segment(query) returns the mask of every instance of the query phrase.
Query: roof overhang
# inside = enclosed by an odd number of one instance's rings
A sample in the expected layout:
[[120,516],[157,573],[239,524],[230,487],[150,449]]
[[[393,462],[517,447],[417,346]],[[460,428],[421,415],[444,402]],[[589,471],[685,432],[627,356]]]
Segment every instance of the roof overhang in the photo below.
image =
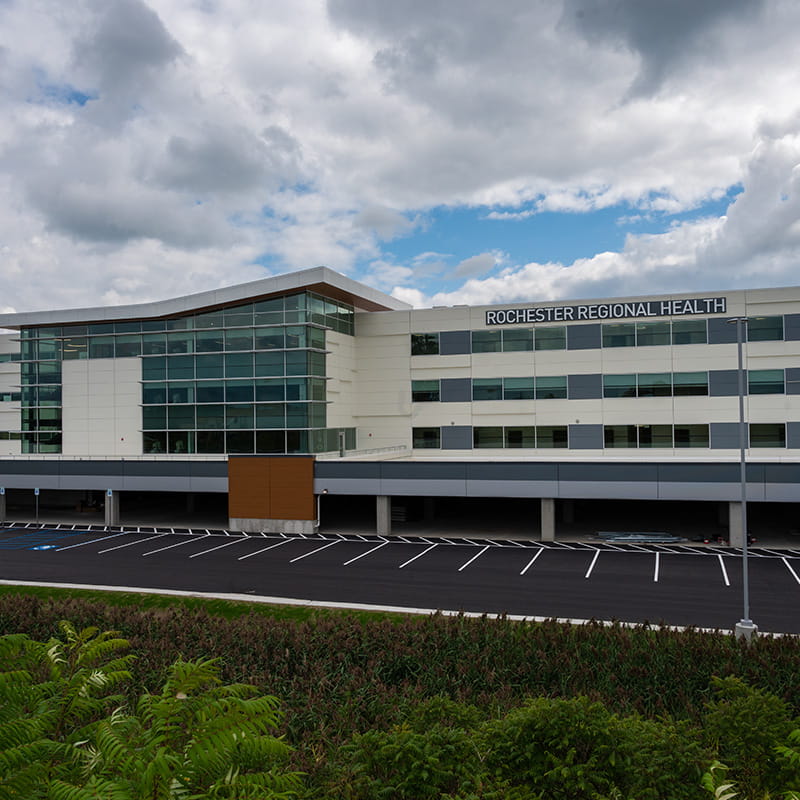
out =
[[139,304],[17,313],[0,315],[0,328],[15,330],[25,327],[48,326],[64,324],[163,318],[201,312],[299,291],[307,290],[353,305],[356,309],[364,311],[409,310],[411,306],[371,287],[351,279],[326,267],[317,267],[266,278],[251,282],[165,300]]

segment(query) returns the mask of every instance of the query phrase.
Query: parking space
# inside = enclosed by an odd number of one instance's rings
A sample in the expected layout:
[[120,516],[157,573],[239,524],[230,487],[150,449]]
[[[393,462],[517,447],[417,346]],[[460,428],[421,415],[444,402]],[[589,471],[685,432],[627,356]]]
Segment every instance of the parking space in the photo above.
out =
[[[311,536],[272,534],[249,536],[231,532],[148,529],[141,531],[32,528],[0,528],[1,578],[228,592],[329,601],[580,618],[599,618],[729,627],[741,614],[741,554],[730,549],[689,546],[611,545],[604,543],[557,543],[417,537],[387,538],[364,534]],[[751,599],[774,631],[800,628],[795,610],[800,599],[800,552],[754,549],[750,563]]]

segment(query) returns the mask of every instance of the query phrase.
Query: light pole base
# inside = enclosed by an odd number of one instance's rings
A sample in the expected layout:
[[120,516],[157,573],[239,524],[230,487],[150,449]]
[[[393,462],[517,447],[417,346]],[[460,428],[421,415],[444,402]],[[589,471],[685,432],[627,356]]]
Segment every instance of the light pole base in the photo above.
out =
[[735,624],[735,635],[737,639],[742,638],[747,642],[749,642],[758,635],[758,627],[749,619],[743,619]]

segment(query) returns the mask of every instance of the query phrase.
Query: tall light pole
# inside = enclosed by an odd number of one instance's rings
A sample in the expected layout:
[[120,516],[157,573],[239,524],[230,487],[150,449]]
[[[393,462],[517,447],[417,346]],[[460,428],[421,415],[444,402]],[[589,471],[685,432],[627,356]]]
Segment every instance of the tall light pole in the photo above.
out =
[[735,634],[737,638],[743,638],[749,642],[753,636],[757,634],[757,628],[750,618],[748,552],[747,497],[746,490],[746,449],[748,440],[744,409],[744,399],[746,391],[745,376],[743,361],[743,331],[747,330],[748,317],[740,316],[729,320],[731,324],[736,324],[737,340],[738,370],[739,430],[740,464],[740,473],[742,544],[743,617],[735,626]]

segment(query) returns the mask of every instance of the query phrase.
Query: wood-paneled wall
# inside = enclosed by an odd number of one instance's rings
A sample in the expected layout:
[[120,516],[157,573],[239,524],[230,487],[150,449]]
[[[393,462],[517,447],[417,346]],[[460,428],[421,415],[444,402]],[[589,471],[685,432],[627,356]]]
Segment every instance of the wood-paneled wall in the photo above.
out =
[[313,493],[314,459],[310,456],[240,456],[231,456],[228,461],[229,495],[229,517],[234,518],[250,519],[313,520],[316,516],[315,498]]

